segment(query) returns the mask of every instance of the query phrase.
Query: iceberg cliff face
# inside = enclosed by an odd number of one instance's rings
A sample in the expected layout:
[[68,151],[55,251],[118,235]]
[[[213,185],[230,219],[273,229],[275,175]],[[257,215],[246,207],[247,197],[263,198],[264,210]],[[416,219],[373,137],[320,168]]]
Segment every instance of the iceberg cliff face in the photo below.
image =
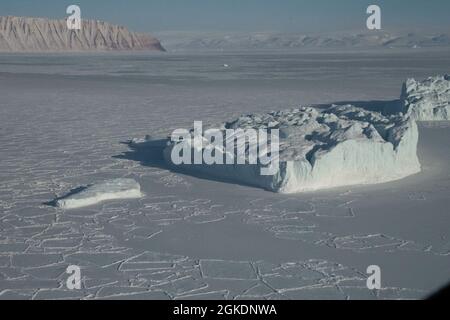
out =
[[430,77],[423,81],[418,81],[414,79],[408,79],[404,84],[402,89],[401,98],[404,105],[405,112],[409,113],[414,118],[419,121],[429,121],[450,120],[450,75]]
[[[224,124],[222,129],[279,129],[280,135],[279,166],[278,171],[273,176],[264,176],[260,174],[260,165],[217,165],[191,165],[183,164],[176,167],[189,171],[198,172],[214,177],[260,187],[276,192],[285,193],[293,193],[341,186],[361,184],[372,184],[397,180],[420,171],[420,164],[417,157],[418,128],[413,118],[401,114],[386,116],[349,105],[335,106],[325,110],[307,107],[258,115],[248,115]],[[172,165],[171,152],[176,143],[172,143],[164,150],[164,156],[167,162]],[[206,148],[206,144],[192,148]]]
[[158,39],[146,34],[137,33],[131,32],[124,27],[111,24],[105,22],[90,20],[82,20],[81,30],[68,30],[66,20],[52,20],[44,18],[12,17],[7,17],[0,17],[0,52],[44,52],[77,51],[111,51],[116,50],[120,51],[133,50],[150,50],[165,51]]

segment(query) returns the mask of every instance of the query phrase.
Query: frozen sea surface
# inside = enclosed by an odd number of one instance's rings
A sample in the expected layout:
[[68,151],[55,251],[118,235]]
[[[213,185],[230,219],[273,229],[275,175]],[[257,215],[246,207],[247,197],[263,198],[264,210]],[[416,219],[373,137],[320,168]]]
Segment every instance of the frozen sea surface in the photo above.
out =
[[[402,82],[409,77],[421,79],[431,75],[449,72],[450,56],[447,52],[409,52],[342,54],[285,54],[168,55],[57,56],[1,55],[0,67],[0,298],[47,299],[297,299],[412,299],[425,297],[450,280],[450,149],[450,127],[447,122],[420,124],[419,155],[423,172],[399,181],[375,186],[349,187],[297,195],[280,195],[249,187],[193,177],[170,171],[153,151],[135,152],[120,142],[148,134],[163,138],[175,128],[190,128],[195,119],[215,124],[247,112],[260,112],[290,108],[309,103],[353,102],[373,109],[388,102],[396,104]],[[65,210],[47,205],[48,201],[64,195],[73,188],[116,178],[131,178],[140,183],[144,198],[111,201],[84,208]],[[382,290],[370,291],[366,288],[366,267],[373,264],[380,265],[382,273]],[[70,265],[81,266],[82,290],[67,290],[65,269]]]

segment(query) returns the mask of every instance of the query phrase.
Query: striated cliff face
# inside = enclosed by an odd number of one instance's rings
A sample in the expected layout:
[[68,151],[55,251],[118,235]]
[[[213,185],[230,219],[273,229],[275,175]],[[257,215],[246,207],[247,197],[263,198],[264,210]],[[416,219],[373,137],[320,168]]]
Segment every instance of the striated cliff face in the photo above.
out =
[[90,20],[82,20],[82,26],[81,30],[68,30],[66,20],[52,20],[44,18],[12,17],[0,17],[0,52],[56,52],[79,51],[127,51],[148,50],[165,51],[158,39],[147,34],[131,32],[124,27],[111,24],[105,22]]

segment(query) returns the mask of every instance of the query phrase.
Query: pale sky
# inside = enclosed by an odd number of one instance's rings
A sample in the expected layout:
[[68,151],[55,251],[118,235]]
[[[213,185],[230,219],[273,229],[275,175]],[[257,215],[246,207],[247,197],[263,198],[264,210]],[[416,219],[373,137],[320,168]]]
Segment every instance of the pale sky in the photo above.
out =
[[286,32],[324,32],[346,30],[364,30],[367,16],[365,12],[369,4],[378,4],[382,10],[382,25],[384,29],[404,29],[419,30],[436,29],[450,32],[450,0],[386,0],[382,1],[366,0],[177,0],[0,0],[0,15],[35,16],[58,18],[64,18],[67,5],[74,4],[80,5],[82,12],[82,18],[94,18],[124,25],[135,31],[224,31],[242,32],[261,31]]

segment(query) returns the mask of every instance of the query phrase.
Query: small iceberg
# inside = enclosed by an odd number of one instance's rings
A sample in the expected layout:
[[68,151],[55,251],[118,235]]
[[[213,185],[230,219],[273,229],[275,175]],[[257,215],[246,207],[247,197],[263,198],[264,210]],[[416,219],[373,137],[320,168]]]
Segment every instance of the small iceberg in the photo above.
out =
[[118,178],[91,185],[81,189],[81,191],[69,194],[61,198],[55,200],[55,205],[60,208],[67,209],[74,209],[94,205],[107,200],[141,198],[143,195],[140,189],[140,184],[133,179],[122,178]]
[[404,106],[403,112],[409,114],[418,121],[446,121],[450,120],[450,75],[440,76],[430,77],[422,81],[418,81],[414,79],[408,79],[403,85],[401,96],[401,100]]

